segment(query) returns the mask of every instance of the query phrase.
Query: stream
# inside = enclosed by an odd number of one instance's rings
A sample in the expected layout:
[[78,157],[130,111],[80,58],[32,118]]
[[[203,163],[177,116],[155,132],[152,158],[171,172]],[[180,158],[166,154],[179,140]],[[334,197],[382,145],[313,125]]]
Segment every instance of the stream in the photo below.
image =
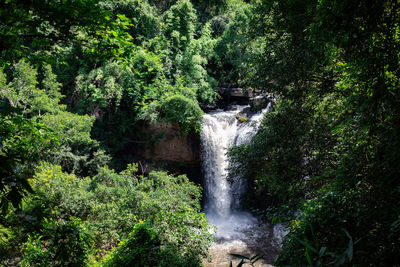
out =
[[250,142],[252,137],[256,134],[264,114],[270,110],[270,103],[265,109],[247,119],[238,120],[249,106],[233,106],[231,111],[218,110],[205,114],[201,137],[204,183],[205,196],[204,211],[209,221],[217,227],[215,234],[215,241],[210,249],[212,262],[204,261],[204,266],[229,266],[230,260],[235,267],[241,260],[231,257],[231,253],[250,257],[261,254],[265,255],[253,266],[270,266],[279,250],[276,236],[280,234],[275,229],[261,223],[251,214],[240,209],[239,199],[246,189],[246,185],[241,177],[231,177],[231,181],[228,181],[228,174],[229,160],[226,153],[233,145],[244,145]]

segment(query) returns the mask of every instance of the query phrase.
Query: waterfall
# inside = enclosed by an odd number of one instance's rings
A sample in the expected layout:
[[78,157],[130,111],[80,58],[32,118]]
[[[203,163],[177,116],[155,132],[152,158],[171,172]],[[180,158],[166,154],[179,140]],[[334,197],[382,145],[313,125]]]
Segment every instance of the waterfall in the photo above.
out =
[[229,163],[227,155],[228,150],[234,145],[240,145],[247,144],[256,133],[264,113],[268,111],[270,105],[260,112],[251,116],[249,120],[241,123],[236,117],[248,106],[235,106],[235,110],[231,111],[227,111],[217,110],[204,115],[204,120],[201,137],[203,166],[205,194],[205,204],[204,209],[208,220],[217,226],[216,238],[222,238],[227,239],[238,238],[243,229],[255,224],[258,221],[250,214],[239,210],[239,197],[245,188],[243,181],[238,177],[233,179],[232,184],[227,180]]

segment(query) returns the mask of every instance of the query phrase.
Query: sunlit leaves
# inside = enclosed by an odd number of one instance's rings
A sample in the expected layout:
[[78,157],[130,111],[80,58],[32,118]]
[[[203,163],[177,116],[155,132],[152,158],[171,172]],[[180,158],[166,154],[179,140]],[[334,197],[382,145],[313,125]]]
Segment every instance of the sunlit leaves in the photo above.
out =
[[145,220],[150,225],[154,226],[154,230],[157,234],[162,245],[173,250],[175,254],[184,257],[193,257],[199,259],[199,255],[206,255],[208,247],[211,241],[210,227],[204,214],[200,214],[200,188],[192,183],[184,176],[173,177],[161,172],[151,172],[148,177],[136,176],[137,164],[130,165],[124,172],[118,173],[106,167],[100,169],[98,174],[92,178],[79,178],[72,174],[63,173],[59,166],[44,164],[39,167],[32,184],[37,196],[28,199],[25,208],[25,212],[34,214],[36,205],[45,205],[49,216],[58,221],[66,221],[71,216],[81,217],[95,241],[96,248],[109,248],[117,246],[120,240],[130,237],[129,233]]
[[9,107],[6,102],[1,101],[0,134],[1,147],[0,154],[1,162],[0,169],[1,177],[0,188],[1,208],[3,214],[7,212],[10,204],[18,208],[24,195],[28,192],[32,191],[27,179],[31,177],[35,166],[43,157],[45,152],[49,149],[54,147],[57,142],[57,139],[50,129],[42,124],[24,118],[16,112],[18,111]]

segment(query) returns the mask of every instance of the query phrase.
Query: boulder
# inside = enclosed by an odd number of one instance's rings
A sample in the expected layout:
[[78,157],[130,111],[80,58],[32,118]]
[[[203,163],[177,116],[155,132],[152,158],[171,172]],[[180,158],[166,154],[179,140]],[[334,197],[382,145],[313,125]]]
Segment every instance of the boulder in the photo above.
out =
[[242,110],[242,111],[235,115],[236,118],[240,123],[247,122],[249,121],[252,115],[254,115],[250,107],[247,107]]
[[249,104],[253,112],[257,112],[267,107],[268,103],[272,102],[271,101],[271,98],[267,95],[261,96],[263,95],[261,95],[249,99]]
[[247,98],[251,98],[255,96],[255,90],[251,89],[237,88],[226,88],[220,87],[219,90],[220,94],[223,95],[227,95],[231,97]]

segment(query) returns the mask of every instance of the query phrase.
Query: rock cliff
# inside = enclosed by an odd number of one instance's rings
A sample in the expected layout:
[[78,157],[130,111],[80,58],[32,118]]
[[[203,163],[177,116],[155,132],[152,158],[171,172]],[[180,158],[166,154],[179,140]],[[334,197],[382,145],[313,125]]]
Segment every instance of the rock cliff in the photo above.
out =
[[167,124],[163,122],[160,122],[155,125],[151,124],[143,131],[152,136],[158,136],[159,138],[155,142],[151,148],[145,150],[143,155],[145,159],[150,159],[156,161],[163,161],[182,162],[189,163],[200,162],[200,144],[199,137],[194,135],[185,135],[181,133],[179,125],[175,123],[171,124]]

